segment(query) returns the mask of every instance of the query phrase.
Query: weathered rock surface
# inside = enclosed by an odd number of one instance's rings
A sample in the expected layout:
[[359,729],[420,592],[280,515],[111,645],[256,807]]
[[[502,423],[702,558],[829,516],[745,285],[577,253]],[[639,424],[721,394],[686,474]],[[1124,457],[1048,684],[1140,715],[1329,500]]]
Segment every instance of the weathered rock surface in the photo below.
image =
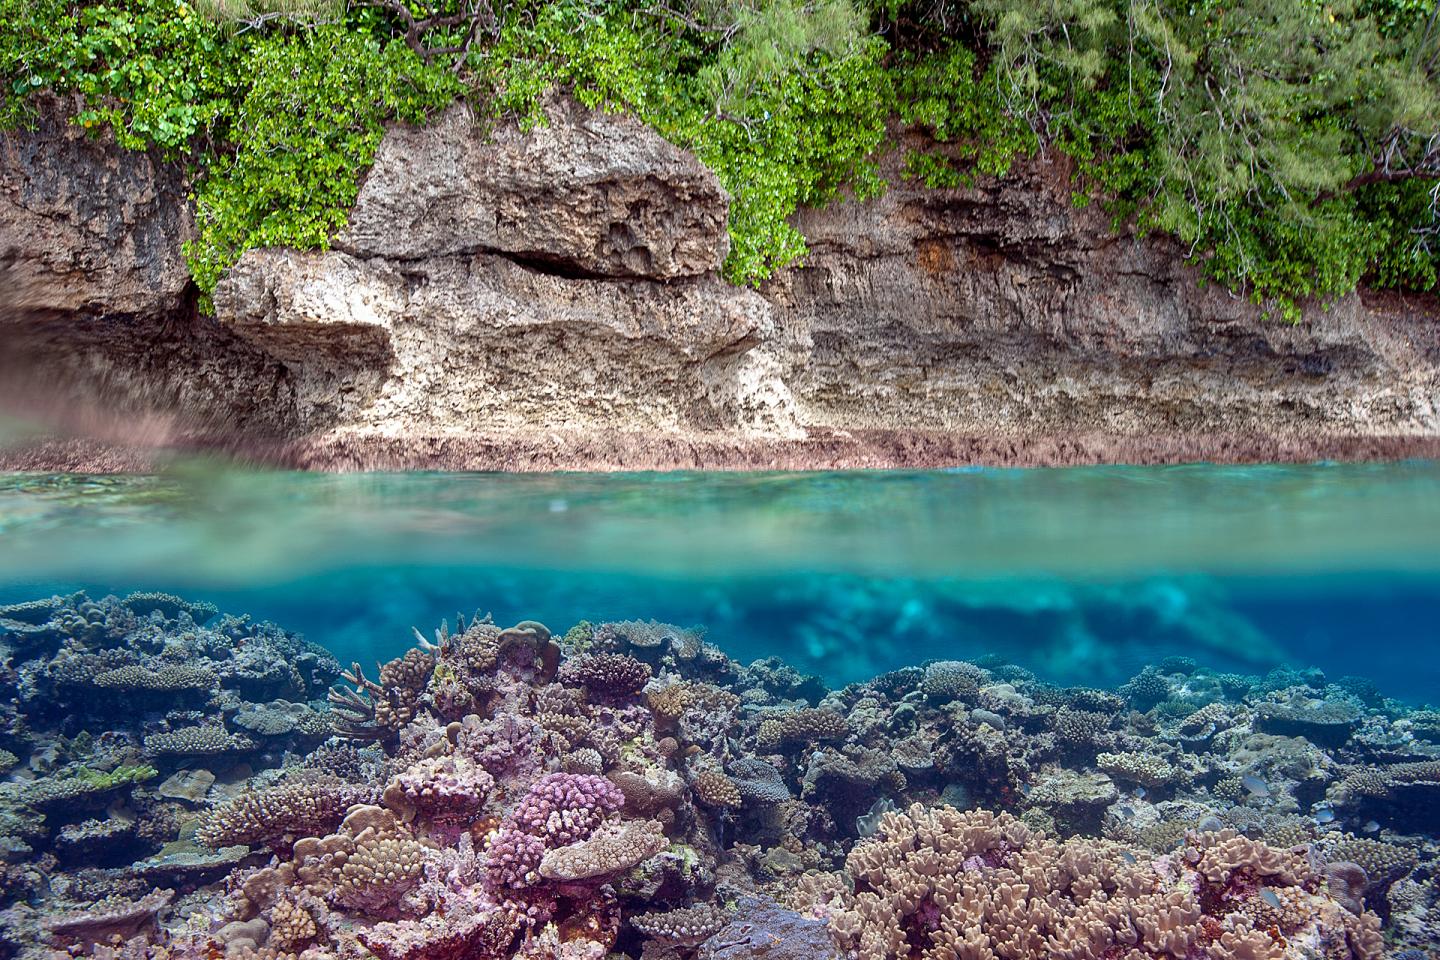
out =
[[550,106],[550,125],[481,140],[466,107],[453,107],[432,129],[400,129],[387,138],[361,192],[349,226],[330,252],[251,250],[220,284],[214,296],[219,322],[289,366],[295,377],[302,421],[346,423],[385,433],[624,427],[669,430],[792,430],[792,404],[768,345],[777,340],[769,305],[758,293],[725,285],[716,274],[725,249],[726,197],[713,176],[695,160],[634,121],[561,103]]
[[0,286],[8,304],[39,310],[137,314],[169,313],[191,280],[180,247],[193,233],[193,219],[186,200],[187,186],[178,169],[160,163],[145,153],[119,150],[108,135],[97,139],[68,121],[69,103],[53,99],[41,104],[35,129],[11,131],[0,137]]
[[768,303],[756,293],[727,286],[714,277],[665,284],[643,280],[583,280],[551,275],[491,254],[459,255],[396,261],[345,254],[265,250],[248,253],[215,292],[217,313],[233,331],[290,365],[296,376],[302,413],[308,418],[363,425],[386,435],[397,428],[433,432],[625,427],[672,430],[788,429],[793,407],[774,360],[759,347],[775,337]]
[[[1433,298],[1356,293],[1290,326],[1213,287],[1206,288],[1166,240],[1113,236],[1104,213],[1070,205],[1063,171],[1038,160],[1004,182],[945,192],[899,182],[882,198],[801,213],[812,254],[756,293],[720,281],[728,201],[709,171],[632,120],[555,102],[548,126],[481,135],[462,106],[425,128],[397,128],[385,139],[347,228],[329,251],[253,250],[216,289],[217,317],[198,316],[177,255],[189,216],[160,185],[178,183],[174,170],[54,126],[0,141],[0,199],[32,218],[27,232],[0,225],[5,251],[0,377],[26,398],[54,392],[67,410],[100,409],[132,425],[140,413],[166,425],[145,441],[232,446],[266,458],[308,467],[803,467],[1398,456],[1440,453],[1440,304]],[[130,462],[80,443],[10,452],[5,462],[29,466]],[[61,224],[64,243],[52,248],[41,222]],[[47,190],[26,193],[27,169]]]
[[1229,434],[1283,438],[1392,435],[1435,436],[1440,429],[1440,311],[1434,298],[1351,295],[1326,308],[1314,305],[1299,325],[1263,317],[1253,305],[1214,286],[1204,287],[1177,247],[1163,239],[1113,235],[1104,212],[1071,205],[1064,171],[1041,161],[1005,181],[967,190],[935,191],[900,182],[879,200],[801,212],[799,225],[812,247],[803,269],[787,271],[767,290],[791,350],[786,377],[806,426],[854,430],[905,427],[982,436],[1066,436],[1103,434],[1112,438]]
[[668,279],[716,272],[728,251],[727,200],[715,176],[692,155],[669,144],[632,117],[588,110],[564,100],[547,104],[547,123],[526,132],[509,125],[489,134],[477,126],[469,109],[457,105],[425,128],[398,127],[385,139],[362,189],[348,227],[335,246],[362,258],[386,258],[399,261],[493,252],[555,272],[586,276]]
[[198,437],[275,437],[294,427],[292,388],[277,360],[231,336],[210,318],[198,316],[182,246],[195,229],[185,176],[178,165],[116,147],[112,135],[91,136],[70,121],[75,102],[51,97],[39,103],[35,128],[0,134],[0,413],[13,413],[112,445],[106,453],[89,444],[66,444],[32,465],[71,469],[135,464],[133,457],[117,448],[161,446]]

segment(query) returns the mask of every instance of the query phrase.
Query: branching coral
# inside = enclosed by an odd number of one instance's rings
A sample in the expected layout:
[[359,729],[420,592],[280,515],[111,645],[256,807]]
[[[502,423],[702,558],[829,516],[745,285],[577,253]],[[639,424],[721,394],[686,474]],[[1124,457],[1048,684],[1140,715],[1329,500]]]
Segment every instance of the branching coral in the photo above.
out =
[[548,852],[586,838],[601,825],[609,814],[619,810],[625,803],[624,795],[614,783],[600,776],[557,773],[547,775],[536,782],[505,819],[490,845],[488,863],[491,882],[497,887],[519,889],[540,881],[539,866]]
[[214,726],[185,727],[169,732],[154,734],[145,738],[144,745],[146,753],[152,756],[210,756],[254,750],[258,745],[257,741],[247,736],[229,733],[222,728]]
[[214,849],[236,844],[271,844],[294,838],[324,834],[338,825],[351,805],[372,801],[376,792],[375,788],[325,781],[295,783],[257,791],[248,791],[209,812],[196,832],[196,840]]
[[[1342,909],[1293,856],[1231,834],[1198,835],[1182,856],[1149,861],[1108,842],[1075,838],[1061,843],[1039,836],[1009,815],[917,807],[883,816],[876,838],[857,844],[846,860],[855,889],[831,888],[823,905],[838,936],[872,960],[1050,957],[1072,960],[1167,957],[1290,957],[1286,944],[1348,938],[1355,957],[1379,960],[1378,919],[1370,915],[1357,918]],[[1242,907],[1263,889],[1284,887],[1290,899],[1289,926],[1272,935],[1257,929]]]
[[642,690],[651,677],[651,669],[648,665],[628,655],[615,653],[601,653],[586,655],[567,661],[559,673],[560,682],[581,685],[594,696],[618,699],[634,696]]
[[334,718],[334,729],[337,735],[358,740],[389,740],[394,738],[403,726],[415,717],[418,709],[418,691],[405,686],[387,686],[367,678],[358,663],[352,663],[351,669],[342,674],[343,679],[351,685],[351,689],[336,688],[331,690],[328,696]]
[[[0,873],[0,890],[34,896],[59,857],[47,903],[111,902],[123,914],[149,884],[203,886],[228,873],[224,896],[188,898],[163,930],[99,950],[95,959],[293,960],[372,955],[380,960],[593,960],[609,956],[669,960],[730,960],[759,955],[909,960],[1231,960],[1378,957],[1376,906],[1408,912],[1408,930],[1425,929],[1425,907],[1401,904],[1434,873],[1431,849],[1387,832],[1384,842],[1341,833],[1375,814],[1412,815],[1440,778],[1389,702],[1377,699],[1352,738],[1331,757],[1305,741],[1255,734],[1250,722],[1262,698],[1297,703],[1335,691],[1278,676],[1242,702],[1211,702],[1225,685],[1201,667],[1142,674],[1163,681],[1170,698],[1143,715],[1106,690],[1045,685],[1020,669],[942,661],[831,691],[775,659],[738,667],[689,636],[585,625],[559,642],[533,621],[502,630],[487,618],[460,622],[366,676],[355,666],[332,711],[313,705],[323,689],[246,653],[258,628],[228,617],[200,627],[170,602],[62,602],[17,615],[70,629],[21,654],[34,690],[94,691],[94,676],[199,650],[193,663],[216,677],[205,697],[144,696],[151,710],[127,728],[56,738],[53,750],[14,737],[27,756],[0,809],[0,832],[15,851],[50,842],[55,853]],[[276,631],[252,642],[272,661],[311,655],[293,636]],[[207,795],[231,798],[201,813],[195,837],[218,853],[173,840]],[[152,846],[124,871],[80,871],[74,863],[124,857],[144,843]],[[160,789],[129,791],[112,820],[89,819],[138,779],[160,774]],[[224,772],[240,749],[257,769],[249,785],[231,785]],[[763,925],[742,908],[733,921],[711,902],[770,904]],[[331,718],[346,736],[314,746]],[[143,750],[160,769],[126,767]],[[1018,811],[1019,817],[970,808],[978,803]],[[253,696],[279,682],[297,691]],[[1340,770],[1323,807],[1310,807]],[[318,661],[301,672],[334,678]],[[806,917],[769,902],[779,895]]]

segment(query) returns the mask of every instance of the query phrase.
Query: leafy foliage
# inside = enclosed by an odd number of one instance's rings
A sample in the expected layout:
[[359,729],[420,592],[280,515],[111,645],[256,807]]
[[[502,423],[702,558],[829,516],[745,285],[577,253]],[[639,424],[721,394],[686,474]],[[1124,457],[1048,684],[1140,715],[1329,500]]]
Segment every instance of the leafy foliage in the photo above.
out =
[[[730,224],[732,243],[725,274],[736,283],[755,283],[805,252],[803,238],[788,221],[798,205],[823,203],[846,183],[860,196],[872,196],[882,187],[872,157],[883,141],[890,88],[882,41],[855,33],[853,16],[832,2],[811,10],[765,4],[738,7],[723,18],[713,7],[639,18],[628,3],[593,4],[571,0],[552,0],[513,10],[480,66],[496,109],[539,123],[541,95],[554,87],[567,87],[586,105],[629,109],[673,142],[691,149],[713,169],[733,199]],[[747,36],[751,48],[768,50],[742,67],[725,35]],[[801,23],[807,17],[827,22]]]
[[235,147],[215,160],[198,190],[196,200],[199,236],[185,251],[200,289],[209,291],[222,273],[248,248],[266,246],[323,247],[342,226],[358,194],[358,174],[371,163],[388,117],[415,123],[456,96],[460,88],[452,74],[423,64],[404,44],[328,24],[312,30],[268,36],[251,47],[240,70],[249,85],[228,133]]
[[1422,252],[1410,243],[1409,266],[1374,270],[1404,213],[1433,217],[1411,202],[1385,216],[1367,216],[1355,192],[1368,183],[1440,175],[1440,83],[1436,82],[1433,28],[1407,0],[1376,0],[1374,18],[1348,0],[977,0],[976,6],[987,16],[1008,106],[1081,162],[1081,170],[1150,228],[1164,229],[1187,243],[1212,276],[1296,317],[1295,297],[1347,293],[1368,270],[1381,280],[1423,279]]
[[322,246],[341,227],[388,120],[419,121],[461,95],[527,123],[543,122],[542,98],[562,87],[590,106],[628,110],[708,163],[732,196],[730,280],[754,284],[805,252],[791,221],[798,206],[823,204],[842,190],[864,198],[885,189],[877,166],[891,120],[925,132],[934,146],[906,154],[904,174],[936,187],[966,186],[980,176],[1005,176],[1016,158],[1050,148],[1075,159],[1075,201],[1101,200],[1117,221],[1177,235],[1213,278],[1295,317],[1295,298],[1343,294],[1360,281],[1430,290],[1440,275],[1440,19],[1434,0],[380,0],[351,6],[332,0],[0,0],[0,123],[27,123],[38,90],[77,93],[85,101],[76,123],[111,130],[126,148],[159,150],[194,165],[200,235],[186,250],[199,287],[206,293],[246,248],[263,245]]
[[997,77],[993,69],[978,78],[975,53],[956,43],[943,49],[923,55],[903,53],[897,57],[894,70],[896,95],[900,118],[907,124],[926,130],[939,144],[956,143],[952,151],[911,152],[906,158],[906,174],[933,187],[956,187],[972,183],[976,175],[1004,176],[1017,156],[1032,154],[1039,146],[1034,132],[1015,115],[1004,110],[997,91]]

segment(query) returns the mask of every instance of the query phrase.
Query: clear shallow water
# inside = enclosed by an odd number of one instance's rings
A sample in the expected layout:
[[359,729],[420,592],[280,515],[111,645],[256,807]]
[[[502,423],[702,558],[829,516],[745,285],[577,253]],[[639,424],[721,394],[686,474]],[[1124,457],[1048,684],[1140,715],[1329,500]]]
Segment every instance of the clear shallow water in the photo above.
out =
[[1184,654],[1214,667],[1256,674],[1287,664],[1369,677],[1387,693],[1415,701],[1440,701],[1440,464],[974,470],[918,473],[581,475],[414,474],[341,476],[236,472],[196,462],[152,478],[0,476],[0,603],[81,588],[97,593],[159,588],[301,630],[342,657],[367,662],[396,656],[411,644],[411,625],[428,630],[456,612],[490,611],[501,623],[535,617],[560,630],[580,619],[652,618],[708,627],[710,639],[742,660],[774,655],[838,684],[930,658],[998,655],[1060,683],[1114,685],[1167,655]]

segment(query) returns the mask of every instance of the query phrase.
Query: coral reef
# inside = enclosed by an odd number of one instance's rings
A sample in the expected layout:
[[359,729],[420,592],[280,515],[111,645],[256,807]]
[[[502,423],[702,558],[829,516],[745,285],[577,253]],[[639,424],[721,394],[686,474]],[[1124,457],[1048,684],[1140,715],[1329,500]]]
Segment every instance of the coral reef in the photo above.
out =
[[0,786],[1,946],[27,960],[62,952],[105,960],[539,960],[654,960],[1056,958],[1079,960],[1379,960],[1437,948],[1440,748],[1427,734],[1432,715],[1309,670],[1240,678],[1177,657],[1144,669],[1117,691],[1050,685],[1006,662],[939,661],[831,690],[775,660],[736,664],[693,631],[651,622],[581,623],[559,637],[532,620],[505,629],[480,615],[444,626],[373,670],[347,669],[285,631],[153,593],[92,601],[80,594],[0,608],[14,705],[2,709],[6,774]]

